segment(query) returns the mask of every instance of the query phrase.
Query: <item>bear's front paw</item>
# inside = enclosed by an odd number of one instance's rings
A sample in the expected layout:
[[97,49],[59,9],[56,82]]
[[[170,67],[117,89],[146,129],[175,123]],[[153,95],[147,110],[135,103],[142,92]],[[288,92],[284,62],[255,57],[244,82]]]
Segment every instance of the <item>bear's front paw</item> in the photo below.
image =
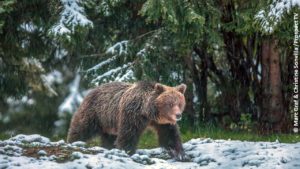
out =
[[178,161],[185,162],[189,162],[190,160],[189,156],[188,156],[184,153],[178,155],[174,158]]
[[170,154],[172,158],[173,158],[177,161],[188,162],[190,161],[190,158],[182,151],[178,152],[175,150],[170,150],[169,154]]

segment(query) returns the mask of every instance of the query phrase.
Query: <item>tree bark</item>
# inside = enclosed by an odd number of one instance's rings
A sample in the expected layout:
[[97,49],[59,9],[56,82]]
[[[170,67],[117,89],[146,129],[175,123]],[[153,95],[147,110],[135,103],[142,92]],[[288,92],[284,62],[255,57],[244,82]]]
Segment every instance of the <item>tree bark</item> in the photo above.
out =
[[186,104],[185,111],[187,115],[187,118],[190,124],[189,126],[194,126],[196,122],[196,114],[193,103],[194,94],[193,91],[193,78],[192,76],[194,75],[193,68],[193,62],[191,54],[189,53],[184,56],[183,60],[185,64],[185,71],[184,76],[187,87],[188,86],[185,94],[186,100]]
[[262,115],[260,119],[260,129],[262,133],[283,132],[285,123],[286,123],[286,118],[283,105],[281,74],[280,63],[280,57],[278,47],[277,48],[278,40],[271,38],[263,41],[262,46],[262,90],[263,94],[262,103],[262,109],[263,107]]
[[[200,59],[200,64],[194,63],[194,71],[195,75],[194,76],[194,80],[196,83],[196,89],[198,94],[200,105],[200,109],[199,114],[200,112],[200,119],[199,117],[200,122],[207,122],[212,119],[210,119],[209,107],[207,99],[207,93],[208,73],[208,68],[209,60],[207,50],[207,43],[205,39],[203,43],[201,47],[202,48],[194,47],[194,51],[198,56]],[[196,68],[197,66],[198,68],[198,69]]]
[[[250,62],[253,61],[246,56],[247,50],[251,52],[251,45],[249,50],[243,43],[243,36],[237,33],[233,30],[228,30],[223,27],[222,26],[221,31],[223,37],[226,53],[226,57],[230,67],[229,72],[230,70],[228,81],[226,84],[224,93],[226,93],[224,98],[224,102],[228,105],[228,109],[230,110],[230,116],[233,122],[237,123],[240,121],[240,117],[242,113],[252,113],[253,111],[251,106],[251,102],[249,96],[249,90],[250,86],[251,76],[249,69]],[[220,9],[222,13],[221,22],[225,24],[234,22],[236,18],[236,10],[234,6],[235,2],[231,0],[228,1],[224,0],[220,0],[219,3]],[[228,99],[231,101],[227,103]],[[252,53],[247,52],[251,55]]]

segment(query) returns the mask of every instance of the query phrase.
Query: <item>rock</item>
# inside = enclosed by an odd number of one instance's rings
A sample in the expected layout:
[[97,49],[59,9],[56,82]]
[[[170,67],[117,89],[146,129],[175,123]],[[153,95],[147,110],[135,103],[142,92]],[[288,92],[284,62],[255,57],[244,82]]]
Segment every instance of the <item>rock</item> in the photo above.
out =
[[207,165],[211,162],[215,162],[217,161],[213,158],[209,156],[199,156],[201,157],[197,157],[193,159],[193,161],[201,165],[201,166],[206,165]]
[[52,156],[49,156],[49,160],[52,161],[54,161],[58,158],[54,155],[50,155]]
[[0,164],[0,169],[5,169],[9,167],[10,166],[6,163],[4,164]]
[[105,151],[109,151],[108,150],[102,147],[101,147],[95,146],[97,147],[91,147],[86,149],[89,151],[91,151],[97,153],[104,153]]
[[51,142],[51,145],[54,146],[58,146],[65,145],[66,144],[64,140],[60,140],[56,142]]
[[49,143],[50,141],[50,139],[46,137],[38,135],[39,134],[28,135],[20,134],[18,135],[13,137],[8,140],[13,141],[14,141],[18,143],[29,143],[34,142],[45,143]]
[[21,154],[23,149],[17,146],[11,145],[7,145],[3,147],[3,154],[11,156],[17,156]]
[[102,164],[98,164],[100,165],[95,166],[89,163],[84,166],[88,169],[99,169],[104,168],[104,165]]
[[93,166],[89,163],[84,166],[88,169],[93,169]]
[[72,159],[79,159],[83,157],[83,154],[80,152],[73,152],[71,155]]
[[122,150],[116,149],[112,149],[108,151],[104,154],[109,155],[114,155],[120,157],[128,157],[128,154],[124,152],[126,151]]
[[254,159],[250,159],[252,160],[247,160],[242,163],[242,165],[243,167],[248,166],[254,166],[259,167],[263,162],[260,160]]
[[41,156],[43,156],[47,155],[47,152],[44,150],[39,150],[37,154]]
[[208,139],[205,139],[201,142],[204,143],[212,143],[214,141],[210,138],[206,138]]
[[71,144],[72,146],[81,147],[85,147],[86,143],[82,141],[78,141],[74,142]]
[[148,165],[153,164],[156,162],[154,161],[150,158],[148,157],[150,156],[144,155],[135,154],[131,156],[131,159],[136,162],[141,164]]
[[284,164],[288,162],[288,160],[286,158],[282,157],[280,161],[281,163],[285,163]]

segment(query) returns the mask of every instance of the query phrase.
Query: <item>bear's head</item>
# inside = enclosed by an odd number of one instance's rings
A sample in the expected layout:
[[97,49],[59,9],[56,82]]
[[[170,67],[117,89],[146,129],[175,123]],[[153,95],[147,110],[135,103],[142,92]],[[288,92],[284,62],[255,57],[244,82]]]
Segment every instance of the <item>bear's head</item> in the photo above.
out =
[[155,99],[154,103],[157,111],[157,115],[156,120],[159,124],[176,124],[176,122],[182,118],[182,113],[184,109],[185,105],[185,99],[184,94],[186,89],[186,85],[184,84],[178,85],[180,86],[172,87],[166,86],[159,83],[156,83],[154,88],[156,93],[158,93],[157,97]]

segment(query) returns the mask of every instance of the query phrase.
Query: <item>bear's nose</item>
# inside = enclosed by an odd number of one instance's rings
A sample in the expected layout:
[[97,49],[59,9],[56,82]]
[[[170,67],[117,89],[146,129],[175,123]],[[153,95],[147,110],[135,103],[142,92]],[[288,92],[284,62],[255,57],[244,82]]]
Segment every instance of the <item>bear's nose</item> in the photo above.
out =
[[176,121],[177,121],[181,120],[182,116],[181,114],[176,114]]

